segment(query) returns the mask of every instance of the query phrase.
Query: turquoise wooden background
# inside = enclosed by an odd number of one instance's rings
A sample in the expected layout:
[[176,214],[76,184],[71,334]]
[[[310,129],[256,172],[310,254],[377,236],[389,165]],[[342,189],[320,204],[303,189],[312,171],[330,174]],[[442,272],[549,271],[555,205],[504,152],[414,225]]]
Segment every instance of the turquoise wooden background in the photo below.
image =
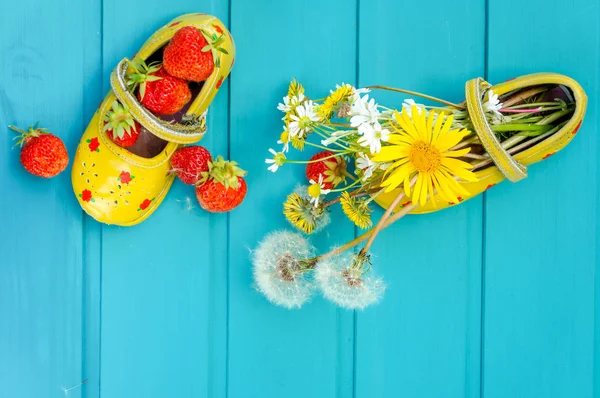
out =
[[[132,54],[155,29],[181,13],[197,11],[218,15],[231,29],[237,44],[238,58],[232,76],[211,107],[206,148],[238,160],[248,171],[249,194],[242,206],[228,215],[210,215],[187,205],[191,190],[177,182],[161,208],[143,224],[132,228],[104,227],[83,214],[71,192],[69,172],[49,181],[32,177],[21,169],[7,129],[0,139],[0,398],[254,397],[546,397],[600,397],[600,234],[598,230],[600,7],[597,0],[457,0],[453,1],[341,0],[278,1],[274,0],[77,0],[5,0],[0,7],[0,126],[29,124],[38,121],[65,139],[71,155],[96,106],[109,88],[108,73],[122,57]],[[590,97],[587,117],[576,139],[563,152],[531,168],[529,179],[517,184],[504,183],[466,204],[430,215],[409,217],[386,231],[374,246],[375,264],[389,286],[384,302],[361,313],[341,310],[318,298],[298,312],[273,307],[252,288],[249,251],[268,230],[285,226],[280,204],[304,171],[288,166],[272,176],[263,160],[281,130],[277,106],[290,78],[297,77],[317,96],[343,80],[357,85],[384,84],[418,90],[452,100],[462,100],[464,81],[480,75],[492,82],[535,71],[556,71],[576,78]],[[347,222],[338,216],[330,233],[318,236],[321,247],[342,242],[355,234]]]

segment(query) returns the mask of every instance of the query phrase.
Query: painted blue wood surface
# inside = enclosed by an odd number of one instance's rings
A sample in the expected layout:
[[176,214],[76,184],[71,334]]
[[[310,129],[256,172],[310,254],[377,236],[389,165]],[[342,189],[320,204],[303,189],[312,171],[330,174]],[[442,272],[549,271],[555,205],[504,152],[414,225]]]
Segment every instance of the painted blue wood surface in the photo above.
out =
[[[248,199],[230,215],[210,215],[199,209],[189,188],[177,182],[158,211],[144,223],[133,228],[104,227],[83,214],[71,192],[68,171],[53,180],[38,180],[21,169],[8,130],[0,144],[0,398],[83,397],[93,398],[216,397],[600,397],[600,326],[598,196],[598,109],[600,58],[600,6],[596,0],[559,1],[475,0],[416,2],[386,0],[230,1],[78,0],[4,2],[0,9],[0,125],[40,122],[64,138],[71,155],[94,110],[108,90],[108,75],[120,58],[132,55],[155,29],[180,13],[196,11],[217,15],[231,28],[239,56],[230,79],[214,101],[209,114],[209,133],[202,143],[214,153],[230,156],[248,170]],[[385,84],[418,90],[452,100],[462,100],[464,81],[480,75],[492,82],[535,71],[555,71],[572,76],[584,86],[590,99],[587,117],[575,140],[563,152],[531,168],[529,178],[518,184],[503,183],[477,199],[439,213],[409,217],[384,232],[374,246],[374,265],[390,285],[383,303],[358,313],[341,310],[318,298],[298,312],[270,306],[252,287],[249,251],[268,230],[286,227],[280,205],[304,170],[285,166],[275,176],[265,169],[264,158],[277,139],[281,125],[276,105],[293,76],[317,97],[338,83]],[[331,230],[316,237],[322,249],[354,237],[352,227],[337,213]],[[375,93],[379,99],[399,103],[404,97]]]

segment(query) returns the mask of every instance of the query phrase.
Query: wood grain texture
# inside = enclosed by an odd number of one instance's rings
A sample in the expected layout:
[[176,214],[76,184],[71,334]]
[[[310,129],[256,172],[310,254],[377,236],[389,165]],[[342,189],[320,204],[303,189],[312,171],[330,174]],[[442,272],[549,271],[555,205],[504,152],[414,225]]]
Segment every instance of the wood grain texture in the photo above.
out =
[[[289,311],[272,305],[254,290],[248,248],[254,248],[267,232],[276,228],[290,228],[282,214],[282,203],[298,182],[306,181],[303,166],[285,165],[275,175],[267,170],[264,161],[270,147],[276,148],[282,126],[281,113],[275,108],[286,93],[289,81],[294,77],[304,84],[308,95],[317,98],[326,94],[338,82],[355,79],[356,54],[355,49],[356,6],[345,0],[324,2],[313,0],[301,3],[264,1],[249,2],[234,0],[232,4],[232,31],[238,47],[238,58],[231,81],[231,156],[249,171],[247,179],[250,189],[244,204],[231,213],[230,240],[229,397],[245,397],[284,396],[290,397],[331,396],[347,397],[352,395],[352,360],[353,340],[352,313],[342,311],[318,298],[301,310]],[[313,239],[323,249],[332,244],[345,241],[353,236],[353,229],[337,214],[337,222],[332,225],[335,236],[321,234]],[[335,68],[323,67],[336,64]]]
[[[372,249],[374,269],[384,275],[388,288],[381,304],[357,315],[356,396],[365,398],[397,396],[416,397],[479,397],[481,251],[482,243],[482,197],[477,197],[464,204],[437,213],[406,217],[380,235]],[[454,1],[451,7],[433,7],[427,2],[401,2],[385,1],[361,2],[360,17],[360,85],[385,85],[418,91],[456,102],[464,100],[464,81],[484,74],[484,22],[485,10],[483,1]],[[371,93],[379,103],[399,105],[405,97],[378,91]]]
[[[193,188],[176,181],[164,203],[149,219],[135,228],[103,227],[102,240],[101,391],[103,397],[163,396],[183,397],[200,396],[225,397],[226,385],[227,242],[227,215],[212,215],[199,208]],[[228,22],[228,4],[220,1],[179,1],[170,5],[167,12],[158,12],[159,3],[138,0],[128,3],[128,9],[137,11],[134,19],[123,8],[122,1],[104,0],[103,69],[104,81],[108,90],[108,76],[118,61],[133,54],[157,28],[179,15],[192,12],[206,12]],[[212,104],[207,122],[208,129],[207,138],[200,143],[214,154],[227,154],[228,120],[228,90],[223,88]],[[165,10],[164,3],[159,8]]]
[[[13,134],[5,128],[10,123],[24,128],[38,121],[63,139],[71,156],[85,123],[87,73],[82,66],[99,61],[99,49],[94,38],[98,31],[98,19],[87,14],[94,3],[87,1],[76,2],[56,1],[52,7],[41,7],[36,2],[4,2],[0,16],[0,45],[3,55],[0,65],[0,151],[0,238],[0,395],[8,397],[50,397],[81,397],[83,324],[82,247],[82,213],[71,191],[69,169],[54,179],[44,180],[26,173],[19,164],[19,149],[11,150]],[[71,11],[66,16],[62,10],[67,8]],[[62,25],[55,26],[57,20],[62,20]]]
[[[599,140],[600,6],[596,0],[473,0],[417,2],[382,0],[275,1],[269,0],[135,0],[125,3],[114,0],[53,1],[24,0],[3,3],[0,14],[0,126],[15,124],[24,127],[38,121],[64,139],[71,155],[96,107],[109,88],[108,75],[119,60],[134,53],[157,28],[179,14],[198,11],[216,15],[232,29],[239,55],[232,73],[209,110],[207,137],[200,143],[216,154],[236,159],[249,172],[247,201],[229,215],[209,215],[198,208],[192,188],[176,182],[158,211],[142,224],[132,228],[105,227],[83,214],[71,191],[69,171],[50,181],[30,176],[19,166],[17,149],[11,151],[11,132],[0,136],[0,398],[308,397],[367,398],[384,397],[495,397],[596,398],[600,391],[600,286],[598,210]],[[276,148],[282,117],[276,107],[293,76],[299,79],[313,98],[324,96],[336,83],[385,84],[420,91],[458,102],[464,98],[464,82],[472,77],[485,76],[492,83],[535,71],[553,71],[570,75],[582,84],[590,99],[586,120],[577,136],[564,151],[530,168],[528,178],[517,184],[505,183],[460,206],[429,215],[410,216],[383,232],[373,248],[374,268],[389,284],[383,303],[361,312],[342,311],[318,296],[301,310],[289,311],[272,306],[253,288],[249,252],[269,230],[289,228],[281,212],[281,202],[304,176],[303,166],[285,165],[275,175],[266,170],[267,148]],[[310,238],[322,250],[352,238],[354,230],[336,208],[330,230]],[[404,97],[376,92],[379,102],[399,105]]]
[[[559,153],[541,163],[530,167],[528,179],[518,184],[504,183],[489,192],[486,213],[485,265],[485,335],[484,394],[486,398],[547,396],[552,397],[597,397],[599,392],[592,376],[598,359],[593,349],[598,307],[594,306],[598,288],[594,279],[598,272],[597,235],[598,185],[598,73],[599,27],[600,9],[596,1],[549,2],[491,1],[490,6],[489,33],[489,79],[493,83],[515,76],[538,71],[553,71],[569,75],[580,82],[590,98],[586,120],[572,143]],[[511,25],[520,29],[506,29],[506,9],[511,9]]]

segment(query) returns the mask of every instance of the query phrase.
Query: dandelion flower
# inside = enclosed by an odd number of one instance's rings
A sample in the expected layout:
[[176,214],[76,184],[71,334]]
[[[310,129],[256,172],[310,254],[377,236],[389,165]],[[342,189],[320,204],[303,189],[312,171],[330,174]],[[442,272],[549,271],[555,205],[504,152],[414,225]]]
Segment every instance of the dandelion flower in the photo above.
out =
[[290,83],[290,84],[288,88],[288,97],[299,96],[297,95],[304,94],[304,89],[302,85],[295,79],[293,79]]
[[341,109],[345,105],[347,105],[347,99],[353,95],[355,88],[348,84],[342,84],[341,86],[337,86],[336,90],[331,92],[330,94],[319,108],[318,113],[322,120],[328,120]]
[[330,220],[329,212],[322,204],[318,206],[313,206],[304,188],[305,196],[295,192],[289,195],[284,203],[284,214],[289,222],[304,233],[309,234],[320,231],[329,224]]
[[[390,134],[388,142],[392,145],[384,146],[379,153],[371,159],[377,162],[394,162],[387,170],[388,175],[381,185],[386,188],[385,192],[389,192],[400,186],[404,188],[406,195],[412,198],[413,203],[425,204],[428,198],[437,194],[449,202],[458,202],[457,195],[468,195],[468,191],[457,182],[455,177],[472,182],[479,180],[470,170],[473,165],[457,159],[469,152],[470,148],[458,150],[450,150],[469,134],[468,130],[451,129],[453,116],[445,118],[440,115],[434,123],[434,112],[430,112],[428,118],[424,112],[418,114],[417,107],[413,105],[412,112],[413,118],[403,109],[401,114],[397,112],[393,115],[397,124],[392,124],[397,133]],[[413,191],[411,196],[411,182],[412,178],[416,178]]]
[[351,197],[349,193],[345,191],[341,194],[340,202],[343,212],[354,224],[362,229],[365,229],[373,225],[370,214],[372,211],[369,207],[367,201],[363,198]]
[[368,256],[357,254],[347,253],[339,256],[319,261],[315,268],[315,281],[325,297],[339,306],[350,310],[357,309],[362,309],[375,303],[382,298],[385,291],[385,285],[382,279],[373,275],[370,266]]
[[314,291],[314,284],[307,276],[307,260],[313,255],[314,250],[305,238],[300,234],[287,231],[277,231],[268,234],[253,253],[252,261],[254,266],[253,273],[258,290],[272,303],[289,309],[299,308],[310,299]]

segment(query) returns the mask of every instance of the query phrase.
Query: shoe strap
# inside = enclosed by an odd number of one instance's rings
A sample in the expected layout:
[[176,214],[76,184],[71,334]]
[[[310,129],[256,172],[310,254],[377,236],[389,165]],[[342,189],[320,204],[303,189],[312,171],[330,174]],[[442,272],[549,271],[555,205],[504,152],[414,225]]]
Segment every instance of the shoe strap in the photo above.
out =
[[165,140],[177,143],[188,143],[200,140],[206,132],[206,111],[199,116],[191,120],[189,124],[175,123],[162,120],[143,107],[129,90],[126,83],[126,73],[129,66],[129,60],[125,57],[112,72],[110,80],[112,89],[115,95],[120,102],[128,107],[131,114],[136,121],[153,134]]
[[527,177],[527,167],[517,161],[504,149],[489,125],[485,113],[483,105],[483,101],[485,94],[491,85],[479,77],[471,80],[466,83],[466,99],[467,109],[472,123],[476,133],[481,143],[500,172],[511,182],[517,182]]

